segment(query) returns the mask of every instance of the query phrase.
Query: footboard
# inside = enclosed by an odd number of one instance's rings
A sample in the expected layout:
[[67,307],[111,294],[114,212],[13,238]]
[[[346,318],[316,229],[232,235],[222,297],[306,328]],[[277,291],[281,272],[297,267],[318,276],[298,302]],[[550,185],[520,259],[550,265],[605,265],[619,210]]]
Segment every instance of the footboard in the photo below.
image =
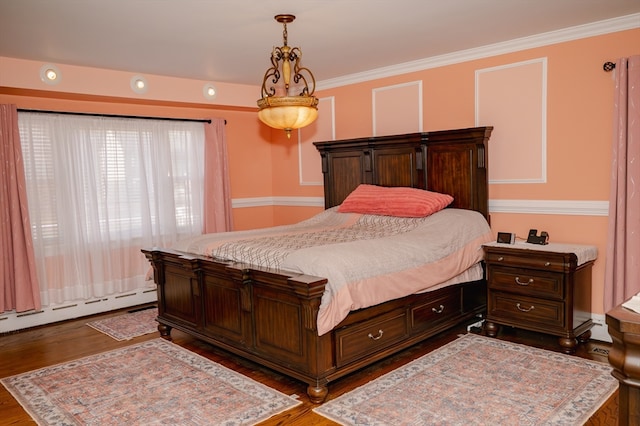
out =
[[316,317],[327,279],[297,274],[285,274],[266,269],[260,269],[239,263],[213,261],[209,258],[168,250],[142,250],[152,264],[158,293],[158,328],[163,337],[170,338],[171,329],[176,328],[224,349],[311,384],[331,372],[333,365],[330,358],[322,358],[317,354],[330,353],[331,338],[329,334],[321,337],[317,334]]
[[159,331],[168,340],[173,327],[219,347],[307,383],[307,392],[312,402],[323,402],[327,395],[329,382],[399,351],[484,311],[486,298],[484,282],[469,283],[392,301],[352,313],[330,333],[318,337],[316,324],[321,298],[327,281],[323,278],[285,273],[232,262],[218,262],[205,257],[168,250],[142,250],[152,264],[158,291]]

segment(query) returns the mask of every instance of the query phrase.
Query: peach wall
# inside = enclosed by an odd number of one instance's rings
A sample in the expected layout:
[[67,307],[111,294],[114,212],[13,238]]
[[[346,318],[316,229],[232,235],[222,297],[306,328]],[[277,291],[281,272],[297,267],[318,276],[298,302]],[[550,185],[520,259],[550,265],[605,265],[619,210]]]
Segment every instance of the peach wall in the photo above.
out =
[[[278,196],[308,196],[323,197],[323,187],[314,185],[300,185],[299,166],[299,158],[298,143],[292,134],[292,139],[287,139],[281,135],[279,131],[275,131],[277,134],[271,145],[272,153],[276,165],[273,169],[273,183],[274,191],[273,195]],[[320,161],[318,156],[318,162]]]
[[[47,85],[40,80],[40,69],[45,63],[35,61],[4,57],[0,57],[0,86],[27,89],[42,89],[63,94],[71,93],[100,96],[107,95],[116,97],[133,98],[150,101],[165,101],[206,103],[213,106],[222,106],[240,108],[256,108],[256,100],[260,92],[258,87],[235,84],[212,82],[155,75],[141,75],[147,80],[148,88],[144,94],[135,94],[130,87],[130,79],[140,73],[117,71],[113,70],[83,67],[63,64],[54,64],[59,70],[61,74],[60,83],[55,85]],[[203,93],[203,86],[208,83],[213,83],[217,90],[217,94],[214,100],[205,100]]]
[[[638,53],[639,28],[443,66],[397,76],[318,91],[317,97],[333,97],[335,109],[335,134],[337,139],[372,136],[372,91],[377,88],[422,80],[423,126],[424,131],[474,126],[475,116],[475,70],[545,57],[548,61],[547,124],[547,182],[543,184],[491,184],[489,191],[490,200],[565,200],[589,200],[607,202],[613,90],[612,74],[601,71],[603,62]],[[66,66],[57,64],[63,71],[65,85],[54,89],[45,86],[33,75],[35,63],[0,58],[0,87],[0,102],[16,103],[20,108],[39,108],[142,115],[160,115],[199,118],[210,115],[226,118],[231,170],[231,190],[234,199],[258,197],[322,197],[321,187],[299,185],[297,140],[287,140],[282,132],[268,129],[257,120],[252,102],[258,95],[259,89],[237,88],[238,99],[213,105],[203,103],[200,92],[195,90],[202,82],[191,82],[163,77],[150,79],[154,87],[167,86],[160,92],[142,99],[127,92],[114,92],[114,84],[118,81],[117,90],[122,90],[123,75],[92,69],[75,69],[68,71]],[[604,267],[604,247],[606,243],[606,217],[601,215],[540,214],[526,213],[492,213],[493,231],[515,232],[523,237],[530,228],[549,231],[552,241],[595,244],[601,252],[594,268],[593,313],[603,313],[602,302]],[[263,206],[233,209],[237,230],[294,222],[313,215],[319,208],[298,206]],[[112,83],[102,82],[106,77],[115,79]],[[402,115],[402,105],[394,110]]]
[[[489,191],[489,200],[530,200],[543,202],[547,200],[571,201],[576,200],[608,202],[612,121],[613,81],[610,74],[602,70],[603,62],[638,53],[640,30],[636,29],[551,45],[372,81],[320,91],[320,96],[334,96],[336,106],[336,135],[338,139],[372,135],[371,110],[371,91],[377,88],[419,80],[423,80],[424,131],[475,126],[475,70],[482,69],[545,57],[548,61],[547,90],[547,182],[536,184],[491,184]],[[587,215],[519,213],[492,214],[492,227],[493,231],[513,232],[526,237],[529,229],[547,230],[553,241],[596,245],[599,250],[599,257],[594,266],[592,312],[602,315],[604,265],[607,225],[606,217],[595,213]],[[402,119],[403,107],[397,106],[398,120]],[[277,154],[273,159],[280,164]]]
[[292,223],[296,223],[309,218],[323,211],[324,207],[298,207],[294,208],[282,206],[276,206],[274,209],[274,226],[291,224]]
[[[18,108],[63,111],[146,116],[190,118],[207,118],[212,117],[223,118],[227,121],[226,125],[232,198],[270,197],[273,193],[272,176],[273,171],[272,148],[269,142],[270,130],[258,121],[255,111],[240,109],[222,109],[196,103],[154,102],[101,96],[68,94],[0,87],[0,103],[9,103],[16,104]],[[234,214],[234,224],[236,228],[245,229],[260,225],[267,226],[273,223],[273,208],[267,207],[268,213],[264,213],[264,207],[254,214],[250,211],[255,208],[241,209],[249,211]]]
[[237,208],[233,209],[234,230],[245,230],[263,228],[274,226],[275,221],[274,216],[274,209],[269,206],[265,207]]

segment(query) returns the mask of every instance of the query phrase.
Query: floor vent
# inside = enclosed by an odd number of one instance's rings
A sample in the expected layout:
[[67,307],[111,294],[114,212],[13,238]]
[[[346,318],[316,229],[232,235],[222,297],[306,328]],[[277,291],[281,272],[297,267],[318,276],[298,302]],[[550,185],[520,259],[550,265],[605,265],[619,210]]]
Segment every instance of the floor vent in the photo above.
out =
[[599,347],[595,347],[590,350],[590,353],[593,353],[605,356],[608,356],[609,352],[609,349]]

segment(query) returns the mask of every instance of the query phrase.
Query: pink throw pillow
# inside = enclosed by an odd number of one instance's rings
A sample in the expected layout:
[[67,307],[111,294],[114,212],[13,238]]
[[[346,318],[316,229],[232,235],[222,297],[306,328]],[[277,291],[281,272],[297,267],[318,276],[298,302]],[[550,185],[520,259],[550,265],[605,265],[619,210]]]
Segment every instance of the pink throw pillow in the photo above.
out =
[[430,191],[407,187],[384,187],[366,184],[362,184],[352,191],[339,207],[337,212],[369,214],[403,217],[425,217],[444,209],[453,201],[453,197],[449,195]]

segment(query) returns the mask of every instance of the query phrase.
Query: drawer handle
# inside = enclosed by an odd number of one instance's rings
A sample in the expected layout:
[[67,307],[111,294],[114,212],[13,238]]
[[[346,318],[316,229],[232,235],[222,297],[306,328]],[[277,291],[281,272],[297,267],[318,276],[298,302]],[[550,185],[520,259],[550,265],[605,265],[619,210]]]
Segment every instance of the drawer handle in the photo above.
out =
[[547,267],[551,265],[551,262],[547,261],[548,262],[544,262],[546,263],[543,265]]
[[437,313],[435,314],[440,314],[444,311],[444,307],[441,303],[438,308],[432,307],[432,312]]
[[520,277],[515,277],[515,281],[518,285],[525,286],[526,286],[534,282],[534,280],[533,278],[529,278],[527,282],[524,282],[520,281]]
[[505,257],[501,256],[497,258],[498,261],[502,261],[505,259],[503,258]]
[[518,309],[519,310],[523,312],[528,312],[534,309],[534,307],[532,304],[529,309],[523,308],[522,308],[520,303],[517,303],[516,306]]
[[383,330],[380,329],[377,336],[372,335],[372,333],[369,333],[368,336],[370,339],[375,340],[379,340],[383,335]]

